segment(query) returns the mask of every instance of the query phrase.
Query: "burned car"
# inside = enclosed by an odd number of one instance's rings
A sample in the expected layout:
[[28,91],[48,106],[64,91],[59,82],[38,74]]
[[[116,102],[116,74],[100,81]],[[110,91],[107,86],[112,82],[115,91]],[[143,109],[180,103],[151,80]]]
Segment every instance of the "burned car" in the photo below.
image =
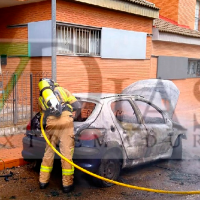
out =
[[[149,80],[149,85],[146,83],[144,88],[144,82],[139,82],[135,85],[132,85],[128,88],[124,90],[122,94],[110,94],[86,93],[74,94],[81,104],[82,108],[78,116],[74,112],[75,149],[73,159],[74,163],[88,170],[110,179],[117,180],[121,169],[133,167],[133,166],[155,160],[166,158],[182,159],[182,138],[186,138],[186,129],[179,124],[172,121],[173,112],[180,93],[174,84],[169,84],[163,93],[164,85],[155,84],[155,80]],[[22,154],[25,159],[42,159],[45,147],[45,141],[40,133],[34,133],[34,127],[39,127],[39,124],[32,124],[32,128],[28,125],[26,135],[23,139],[23,149]],[[95,181],[101,186],[110,186],[113,184],[100,180]],[[161,101],[166,106],[162,109],[152,102]],[[160,98],[156,94],[151,97],[153,87],[153,92],[160,93]],[[142,91],[146,91],[143,95],[137,94]],[[173,101],[170,100],[173,95]],[[41,117],[38,114],[38,119]],[[57,147],[59,150],[59,143]]]

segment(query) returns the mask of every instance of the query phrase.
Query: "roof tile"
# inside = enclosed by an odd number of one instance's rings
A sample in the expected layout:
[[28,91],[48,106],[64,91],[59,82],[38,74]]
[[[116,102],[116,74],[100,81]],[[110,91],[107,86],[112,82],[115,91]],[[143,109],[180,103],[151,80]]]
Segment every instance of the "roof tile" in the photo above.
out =
[[152,3],[145,0],[123,0],[121,1],[125,1],[133,3],[138,4],[152,8],[159,10],[160,9],[156,7],[155,4]]
[[195,30],[190,29],[181,27],[173,24],[162,19],[155,19],[154,21],[154,25],[159,31],[164,32],[177,34],[186,36],[195,37],[196,37],[200,38],[200,32]]

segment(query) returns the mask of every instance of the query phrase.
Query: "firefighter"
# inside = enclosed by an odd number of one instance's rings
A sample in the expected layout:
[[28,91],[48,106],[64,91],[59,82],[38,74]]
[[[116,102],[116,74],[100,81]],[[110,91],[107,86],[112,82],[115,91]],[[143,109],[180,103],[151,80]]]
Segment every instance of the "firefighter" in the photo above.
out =
[[[39,104],[42,109],[45,113],[46,123],[46,128],[45,128],[47,136],[51,143],[55,148],[59,141],[59,147],[62,154],[67,158],[72,161],[73,154],[74,150],[74,130],[72,114],[73,109],[79,111],[80,111],[80,104],[74,96],[67,90],[61,87],[51,79],[41,79],[39,83],[40,95],[39,100]],[[51,172],[53,167],[54,157],[54,152],[48,144],[46,144],[46,147],[40,170],[40,175],[39,179],[40,189],[45,189],[49,182]],[[70,192],[74,189],[73,180],[74,171],[74,167],[67,162],[61,159],[62,167],[62,174],[63,192],[66,193]]]

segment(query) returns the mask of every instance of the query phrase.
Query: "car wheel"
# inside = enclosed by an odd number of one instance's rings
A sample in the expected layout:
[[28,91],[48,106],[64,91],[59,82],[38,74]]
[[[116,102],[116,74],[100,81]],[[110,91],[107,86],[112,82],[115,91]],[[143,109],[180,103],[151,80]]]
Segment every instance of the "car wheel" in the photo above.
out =
[[[113,152],[109,152],[102,158],[101,163],[98,170],[97,174],[103,177],[113,180],[118,180],[120,174],[121,168],[121,164],[119,159],[117,155]],[[95,178],[94,180],[97,185],[101,187],[109,187],[113,185],[113,183],[108,182]]]
[[182,140],[181,136],[178,136],[176,140],[174,145],[172,154],[171,159],[180,160],[182,159]]

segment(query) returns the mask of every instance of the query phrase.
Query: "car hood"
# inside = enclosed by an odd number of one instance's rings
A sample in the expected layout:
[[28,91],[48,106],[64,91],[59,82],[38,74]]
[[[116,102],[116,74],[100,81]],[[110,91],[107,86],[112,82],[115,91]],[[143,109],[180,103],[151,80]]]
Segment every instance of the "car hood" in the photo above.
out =
[[127,94],[138,95],[142,96],[154,104],[167,113],[170,118],[172,118],[179,96],[180,93],[179,90],[173,82],[168,80],[152,79],[147,79],[149,80],[144,80],[138,81],[130,85],[122,91],[122,94]]

